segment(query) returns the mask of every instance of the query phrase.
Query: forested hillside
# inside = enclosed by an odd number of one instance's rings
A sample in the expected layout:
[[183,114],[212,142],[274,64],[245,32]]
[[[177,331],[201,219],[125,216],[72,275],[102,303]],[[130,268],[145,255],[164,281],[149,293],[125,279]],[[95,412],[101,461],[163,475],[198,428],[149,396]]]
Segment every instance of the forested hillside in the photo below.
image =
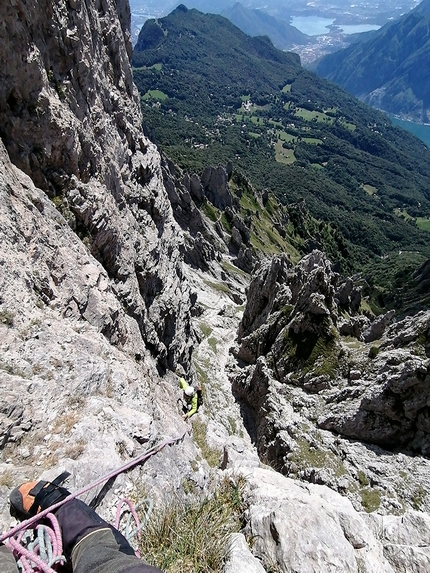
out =
[[418,121],[428,122],[430,118],[430,0],[424,0],[417,8],[406,14],[396,22],[388,24],[375,33],[370,40],[354,44],[341,51],[325,56],[315,68],[318,74],[335,82],[368,103],[380,109]]
[[171,15],[156,21],[146,21],[133,54],[134,77],[142,98],[145,126],[162,149],[185,170],[200,172],[205,166],[232,161],[235,169],[242,170],[258,190],[271,189],[283,203],[289,203],[304,199],[312,215],[327,222],[344,236],[337,256],[344,270],[363,270],[364,266],[389,262],[380,277],[383,281],[392,272],[402,279],[405,267],[412,268],[430,255],[429,234],[420,229],[430,215],[430,152],[418,139],[391,124],[387,116],[368,107],[341,89],[301,67],[297,56],[277,50],[267,38],[250,38],[221,16],[207,15],[179,6]]
[[291,48],[297,44],[306,44],[315,43],[316,39],[305,34],[287,22],[276,19],[264,11],[259,9],[249,9],[238,2],[222,11],[222,15],[229,19],[235,25],[248,35],[253,36],[259,36],[266,35],[271,39],[275,46],[283,50]]

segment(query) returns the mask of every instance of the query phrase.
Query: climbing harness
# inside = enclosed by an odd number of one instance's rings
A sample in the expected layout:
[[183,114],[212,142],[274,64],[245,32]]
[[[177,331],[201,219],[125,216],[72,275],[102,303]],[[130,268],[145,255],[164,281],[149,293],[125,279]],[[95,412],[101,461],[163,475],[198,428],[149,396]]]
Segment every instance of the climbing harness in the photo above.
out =
[[[91,484],[68,496],[14,527],[0,536],[0,543],[5,542],[13,551],[17,559],[17,564],[22,573],[57,573],[55,567],[66,562],[62,552],[62,542],[60,528],[53,512],[66,503],[84,494],[105,482],[112,480],[120,474],[125,472],[146,460],[160,451],[168,445],[174,445],[183,440],[187,431],[178,437],[165,440],[125,464],[119,468],[100,478]],[[128,512],[124,535],[129,542],[136,535],[140,540],[140,533],[146,524],[151,514],[153,505],[151,500],[144,500],[134,507],[130,501],[124,498],[118,503],[114,528],[119,529],[121,520],[124,514],[122,510],[124,505],[128,506],[124,512]],[[140,521],[136,510],[145,505],[146,507],[143,517]],[[37,522],[44,518],[51,525],[43,525]],[[135,521],[135,529],[131,525],[132,516]]]

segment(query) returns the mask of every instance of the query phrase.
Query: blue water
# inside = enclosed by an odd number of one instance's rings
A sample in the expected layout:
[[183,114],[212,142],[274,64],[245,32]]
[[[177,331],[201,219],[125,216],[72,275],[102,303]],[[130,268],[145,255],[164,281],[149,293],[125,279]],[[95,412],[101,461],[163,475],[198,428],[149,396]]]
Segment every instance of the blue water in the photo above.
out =
[[[333,25],[335,19],[331,19],[314,16],[299,16],[297,17],[292,17],[291,25],[295,27],[304,33],[311,36],[325,34],[329,34],[329,26]],[[340,29],[346,34],[359,33],[379,29],[381,26],[367,24],[347,25],[338,24],[338,28]]]
[[377,30],[381,27],[378,25],[363,24],[351,25],[346,25],[340,24],[339,27],[345,34],[361,33],[373,30]]
[[420,139],[430,148],[430,124],[419,124],[409,121],[399,119],[393,116],[390,116],[392,123],[412,133]]
[[291,25],[295,27],[302,32],[310,36],[317,35],[325,34],[329,33],[329,29],[327,27],[334,23],[334,19],[330,19],[312,16],[308,17],[296,16],[298,17],[292,17]]

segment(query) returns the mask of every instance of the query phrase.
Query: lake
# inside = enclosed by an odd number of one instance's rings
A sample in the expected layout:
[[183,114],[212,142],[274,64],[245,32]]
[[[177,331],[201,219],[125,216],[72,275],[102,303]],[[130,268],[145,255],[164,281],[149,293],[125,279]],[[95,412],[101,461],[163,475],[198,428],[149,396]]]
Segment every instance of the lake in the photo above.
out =
[[392,123],[412,133],[420,139],[430,148],[430,124],[418,124],[413,122],[400,119],[390,115]]
[[[334,19],[331,19],[314,16],[299,16],[297,17],[292,17],[291,25],[295,27],[302,32],[310,36],[326,34],[330,33],[329,26],[334,25]],[[339,24],[338,27],[346,34],[359,33],[379,29],[381,26],[368,24],[346,25]]]

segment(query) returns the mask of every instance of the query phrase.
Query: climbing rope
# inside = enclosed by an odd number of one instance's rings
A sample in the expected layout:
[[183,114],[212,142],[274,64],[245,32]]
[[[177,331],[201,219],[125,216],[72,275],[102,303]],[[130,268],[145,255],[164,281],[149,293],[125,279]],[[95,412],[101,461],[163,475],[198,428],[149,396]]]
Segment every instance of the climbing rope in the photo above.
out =
[[[153,504],[152,500],[148,499],[143,500],[134,506],[128,499],[123,498],[118,502],[115,522],[114,527],[120,531],[131,545],[134,537],[137,536],[139,541],[141,538],[141,530],[145,527],[149,520],[153,508]],[[127,519],[125,524],[121,527],[122,508],[125,504],[126,507]],[[137,510],[142,508],[142,506],[145,506],[144,514],[142,518],[139,518]],[[136,556],[140,558],[140,552],[136,550]],[[134,528],[132,522],[132,518],[134,518]]]
[[54,567],[58,564],[64,564],[66,560],[62,552],[62,542],[61,531],[56,517],[52,514],[48,512],[46,519],[52,526],[39,524],[33,529],[26,529],[18,533],[15,537],[11,537],[7,540],[7,544],[17,558],[17,565],[19,570],[23,573],[33,573],[38,572],[48,573],[55,572]]
[[[184,432],[181,436],[165,440],[138,456],[119,468],[100,478],[94,482],[42,511],[35,516],[24,521],[0,536],[0,543],[5,542],[13,551],[17,559],[17,563],[22,573],[56,573],[55,566],[66,562],[62,552],[62,542],[60,528],[56,519],[52,512],[68,502],[125,472],[146,460],[160,451],[168,445],[172,445],[182,441],[187,432]],[[118,504],[115,523],[115,527],[119,529],[124,503],[128,508],[129,515],[127,519],[125,537],[129,540],[137,535],[140,539],[140,532],[146,524],[152,512],[152,500],[144,500],[134,508],[129,500],[123,498]],[[147,505],[144,517],[140,521],[136,510],[143,504]],[[37,523],[44,518],[51,522],[51,527]],[[131,527],[131,517],[135,520],[135,529]]]

